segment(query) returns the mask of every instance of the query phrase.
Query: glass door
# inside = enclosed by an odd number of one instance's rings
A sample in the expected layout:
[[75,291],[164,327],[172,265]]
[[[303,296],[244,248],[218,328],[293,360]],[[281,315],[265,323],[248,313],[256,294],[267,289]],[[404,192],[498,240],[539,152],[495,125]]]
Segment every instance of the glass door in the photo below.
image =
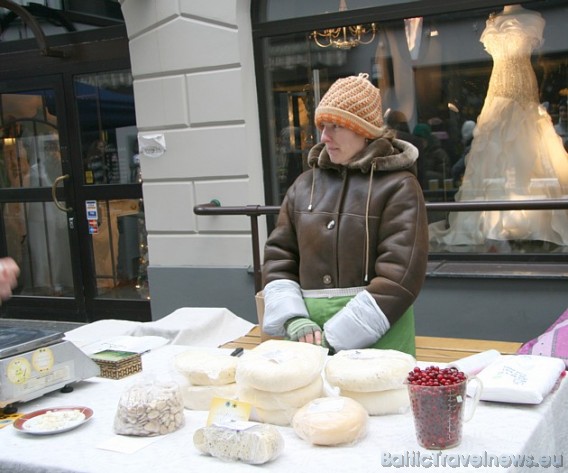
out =
[[37,79],[2,82],[0,86],[0,254],[13,257],[22,270],[15,296],[0,308],[3,317],[7,317],[86,322],[103,318],[150,320],[146,271],[146,241],[140,175],[136,150],[137,135],[131,77],[128,70],[102,73],[77,74],[71,77],[53,76]]
[[84,273],[87,309],[93,319],[104,318],[124,318],[138,320],[150,320],[147,274],[147,244],[142,196],[142,179],[139,162],[132,77],[129,70],[116,70],[112,71],[74,75],[73,85],[77,117],[79,154],[82,158],[74,162],[77,183],[78,204],[82,209],[78,227],[83,243]]
[[65,128],[58,114],[62,106],[62,87],[59,81],[45,80],[42,84],[24,81],[12,87],[7,83],[0,92],[1,137],[0,142],[0,197],[3,253],[15,259],[21,270],[18,287],[15,292],[23,298],[38,298],[61,299],[54,305],[64,312],[77,312],[82,302],[76,284],[79,275],[75,272],[71,253],[72,235],[69,230],[75,217],[72,208],[65,207],[70,195],[69,189],[70,167],[63,151],[67,148],[67,137],[64,132]]

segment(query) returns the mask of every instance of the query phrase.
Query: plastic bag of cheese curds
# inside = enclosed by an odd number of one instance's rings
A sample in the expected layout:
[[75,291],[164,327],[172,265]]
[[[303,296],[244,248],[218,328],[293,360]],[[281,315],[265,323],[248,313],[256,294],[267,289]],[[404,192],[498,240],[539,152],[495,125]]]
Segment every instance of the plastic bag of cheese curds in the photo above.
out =
[[284,450],[284,439],[276,427],[272,425],[247,421],[224,424],[214,424],[201,428],[195,431],[193,439],[195,447],[202,453],[227,461],[236,461],[251,464],[263,464],[273,460]]
[[164,435],[175,431],[185,425],[184,406],[179,383],[174,378],[167,377],[159,378],[155,376],[144,376],[125,390],[120,397],[114,420],[114,432],[121,435],[142,436],[151,436]]

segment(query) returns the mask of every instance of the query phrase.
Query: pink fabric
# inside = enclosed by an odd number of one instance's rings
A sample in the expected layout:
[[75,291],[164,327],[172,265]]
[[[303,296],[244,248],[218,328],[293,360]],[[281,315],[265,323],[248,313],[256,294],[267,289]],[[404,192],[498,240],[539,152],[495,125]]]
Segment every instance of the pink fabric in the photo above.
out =
[[528,354],[554,357],[562,359],[568,368],[568,308],[543,334],[538,337],[527,342],[521,346],[517,352],[519,354]]

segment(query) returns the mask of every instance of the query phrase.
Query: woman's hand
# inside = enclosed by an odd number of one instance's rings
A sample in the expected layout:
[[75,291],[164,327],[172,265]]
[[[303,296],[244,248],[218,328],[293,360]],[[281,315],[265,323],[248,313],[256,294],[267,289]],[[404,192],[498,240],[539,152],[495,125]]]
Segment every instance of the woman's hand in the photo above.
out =
[[296,341],[318,345],[322,345],[322,330],[320,326],[308,318],[302,317],[296,317],[287,322],[286,327],[286,332],[289,340]]

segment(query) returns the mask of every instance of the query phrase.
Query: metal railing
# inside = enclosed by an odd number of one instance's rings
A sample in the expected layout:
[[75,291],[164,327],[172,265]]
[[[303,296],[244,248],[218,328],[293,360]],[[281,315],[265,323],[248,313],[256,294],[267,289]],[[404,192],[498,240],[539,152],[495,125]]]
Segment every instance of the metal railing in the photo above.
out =
[[[259,292],[262,288],[259,235],[258,228],[258,216],[279,214],[280,206],[249,205],[245,206],[223,206],[215,199],[208,203],[196,205],[193,210],[196,215],[238,215],[250,217],[251,226],[253,261],[253,268],[255,288],[255,292]],[[546,200],[487,201],[449,202],[426,202],[426,208],[427,212],[471,211],[516,210],[549,210],[568,209],[568,199],[549,199]]]

